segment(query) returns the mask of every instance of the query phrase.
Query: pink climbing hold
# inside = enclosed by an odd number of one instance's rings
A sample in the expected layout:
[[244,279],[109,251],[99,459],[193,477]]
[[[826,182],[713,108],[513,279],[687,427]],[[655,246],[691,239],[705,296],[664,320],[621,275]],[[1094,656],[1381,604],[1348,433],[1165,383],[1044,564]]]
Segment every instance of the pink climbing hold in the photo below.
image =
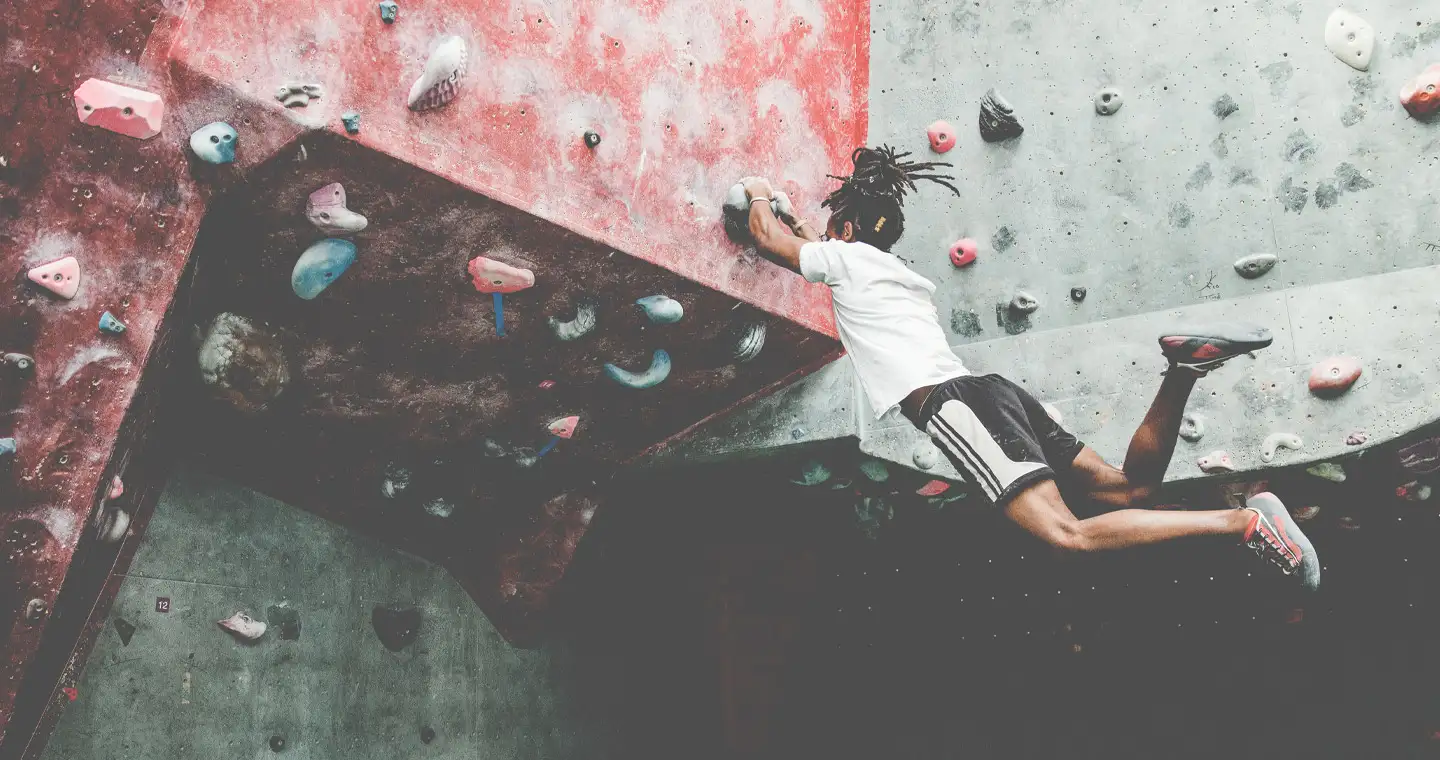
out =
[[120,476],[117,475],[112,478],[111,484],[107,493],[107,499],[112,500],[120,498],[124,492],[124,486]]
[[470,261],[468,267],[476,290],[483,293],[512,293],[532,287],[536,281],[532,270],[518,268],[481,256]]
[[1348,435],[1345,441],[1346,445],[1355,446],[1365,444],[1368,440],[1368,433],[1364,431],[1357,431]]
[[1197,459],[1197,464],[1201,470],[1207,473],[1222,473],[1235,471],[1232,459],[1228,453],[1222,450],[1218,450]]
[[153,137],[161,132],[164,110],[164,102],[160,95],[126,86],[91,78],[76,89],[73,96],[79,119],[83,123],[135,138],[146,139]]
[[978,245],[975,240],[968,238],[959,239],[951,246],[949,254],[952,265],[957,268],[965,267],[975,262],[978,255]]
[[540,382],[537,387],[542,390],[549,390],[555,387],[556,383],[553,379],[548,379]]
[[555,437],[568,440],[572,438],[578,427],[580,420],[578,415],[570,416],[556,419],[550,422],[547,427],[549,432]]
[[1404,86],[1400,93],[1401,103],[1409,114],[1418,119],[1428,118],[1440,110],[1440,63],[1433,64]]
[[937,153],[945,153],[952,149],[956,142],[956,131],[950,124],[942,120],[937,120],[926,129],[932,150]]
[[1349,389],[1362,374],[1362,367],[1358,360],[1350,357],[1329,357],[1316,364],[1312,370],[1308,381],[1310,392],[1323,397],[1340,395]]
[[1296,508],[1292,511],[1292,515],[1296,521],[1303,522],[1311,520],[1319,514],[1320,510],[1320,506],[1311,505]]
[[80,268],[77,260],[73,257],[66,257],[59,260],[30,269],[27,276],[33,282],[68,300],[75,298],[80,284]]
[[944,493],[950,488],[950,484],[941,480],[931,480],[915,492],[916,494],[928,497],[937,496]]

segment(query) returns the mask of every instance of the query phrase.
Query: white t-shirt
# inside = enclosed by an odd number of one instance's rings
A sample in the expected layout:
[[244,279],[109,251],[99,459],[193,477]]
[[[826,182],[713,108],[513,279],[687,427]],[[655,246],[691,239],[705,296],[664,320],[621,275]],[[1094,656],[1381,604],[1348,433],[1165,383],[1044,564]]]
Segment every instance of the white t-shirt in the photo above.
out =
[[970,373],[950,348],[931,298],[936,288],[933,283],[906,267],[897,257],[864,243],[835,240],[805,243],[799,254],[800,273],[809,281],[830,286],[840,339],[850,356],[861,386],[878,420],[914,390]]

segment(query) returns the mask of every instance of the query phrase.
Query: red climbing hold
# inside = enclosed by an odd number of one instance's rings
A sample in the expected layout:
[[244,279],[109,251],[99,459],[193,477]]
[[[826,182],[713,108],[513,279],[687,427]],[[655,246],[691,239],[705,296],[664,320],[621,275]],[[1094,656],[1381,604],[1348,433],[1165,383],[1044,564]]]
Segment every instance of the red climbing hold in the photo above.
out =
[[579,416],[574,415],[566,417],[555,419],[548,424],[548,430],[553,436],[563,439],[571,439],[577,429],[580,420]]
[[1421,119],[1428,118],[1440,110],[1440,63],[1433,64],[1404,86],[1400,93],[1400,101],[1411,116]]
[[470,261],[468,267],[476,290],[483,293],[512,293],[532,287],[536,281],[532,270],[518,268],[481,256]]
[[968,238],[962,238],[950,246],[950,262],[957,268],[964,267],[974,263],[978,255],[978,245],[975,240]]
[[1313,368],[1308,381],[1310,391],[1319,396],[1337,396],[1349,389],[1362,374],[1362,367],[1358,360],[1348,357],[1329,357],[1316,364]]
[[110,486],[107,493],[107,499],[112,500],[120,498],[124,492],[124,487],[123,482],[119,475],[115,475],[112,479]]
[[78,699],[78,689],[74,687],[64,687],[62,691],[69,701],[73,702]]
[[77,260],[73,256],[64,258],[29,270],[28,279],[65,299],[73,299],[77,293],[80,283],[80,268]]
[[949,483],[941,480],[931,480],[915,492],[919,495],[928,497],[940,495],[947,491],[950,487]]
[[164,102],[160,95],[137,89],[92,78],[83,83],[73,94],[77,114],[82,123],[103,128],[116,133],[140,139],[147,139],[160,133],[164,114]]
[[956,140],[956,133],[954,127],[942,120],[937,120],[926,129],[932,150],[938,153],[946,153],[954,147]]

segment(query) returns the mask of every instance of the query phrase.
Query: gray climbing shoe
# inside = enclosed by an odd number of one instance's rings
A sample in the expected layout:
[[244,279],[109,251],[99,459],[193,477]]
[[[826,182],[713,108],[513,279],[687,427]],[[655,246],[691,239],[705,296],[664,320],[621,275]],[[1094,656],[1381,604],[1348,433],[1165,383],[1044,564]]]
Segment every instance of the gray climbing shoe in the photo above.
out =
[[1245,509],[1253,513],[1252,520],[1242,538],[1242,543],[1255,551],[1257,555],[1275,565],[1287,576],[1295,578],[1306,592],[1317,592],[1320,582],[1321,566],[1313,546],[1279,499],[1268,491],[1247,498]]
[[1264,348],[1272,344],[1273,338],[1269,330],[1261,326],[1237,322],[1195,326],[1160,336],[1159,340],[1164,356],[1169,360],[1172,367],[1183,367],[1199,373],[1205,373],[1218,367],[1236,356]]

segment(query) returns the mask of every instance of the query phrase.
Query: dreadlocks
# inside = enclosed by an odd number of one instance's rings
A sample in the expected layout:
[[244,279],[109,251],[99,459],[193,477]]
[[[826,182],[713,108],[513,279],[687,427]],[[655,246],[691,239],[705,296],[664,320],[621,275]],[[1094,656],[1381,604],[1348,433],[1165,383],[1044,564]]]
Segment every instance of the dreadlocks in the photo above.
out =
[[907,192],[916,190],[916,180],[927,180],[943,186],[959,196],[959,191],[951,182],[953,176],[936,173],[935,169],[952,166],[948,163],[904,161],[910,152],[898,153],[888,145],[875,149],[861,147],[852,152],[853,173],[847,177],[828,175],[833,179],[840,180],[843,184],[826,198],[822,206],[830,209],[837,221],[850,221],[854,226],[857,239],[887,252],[901,236],[904,228],[903,201]]

